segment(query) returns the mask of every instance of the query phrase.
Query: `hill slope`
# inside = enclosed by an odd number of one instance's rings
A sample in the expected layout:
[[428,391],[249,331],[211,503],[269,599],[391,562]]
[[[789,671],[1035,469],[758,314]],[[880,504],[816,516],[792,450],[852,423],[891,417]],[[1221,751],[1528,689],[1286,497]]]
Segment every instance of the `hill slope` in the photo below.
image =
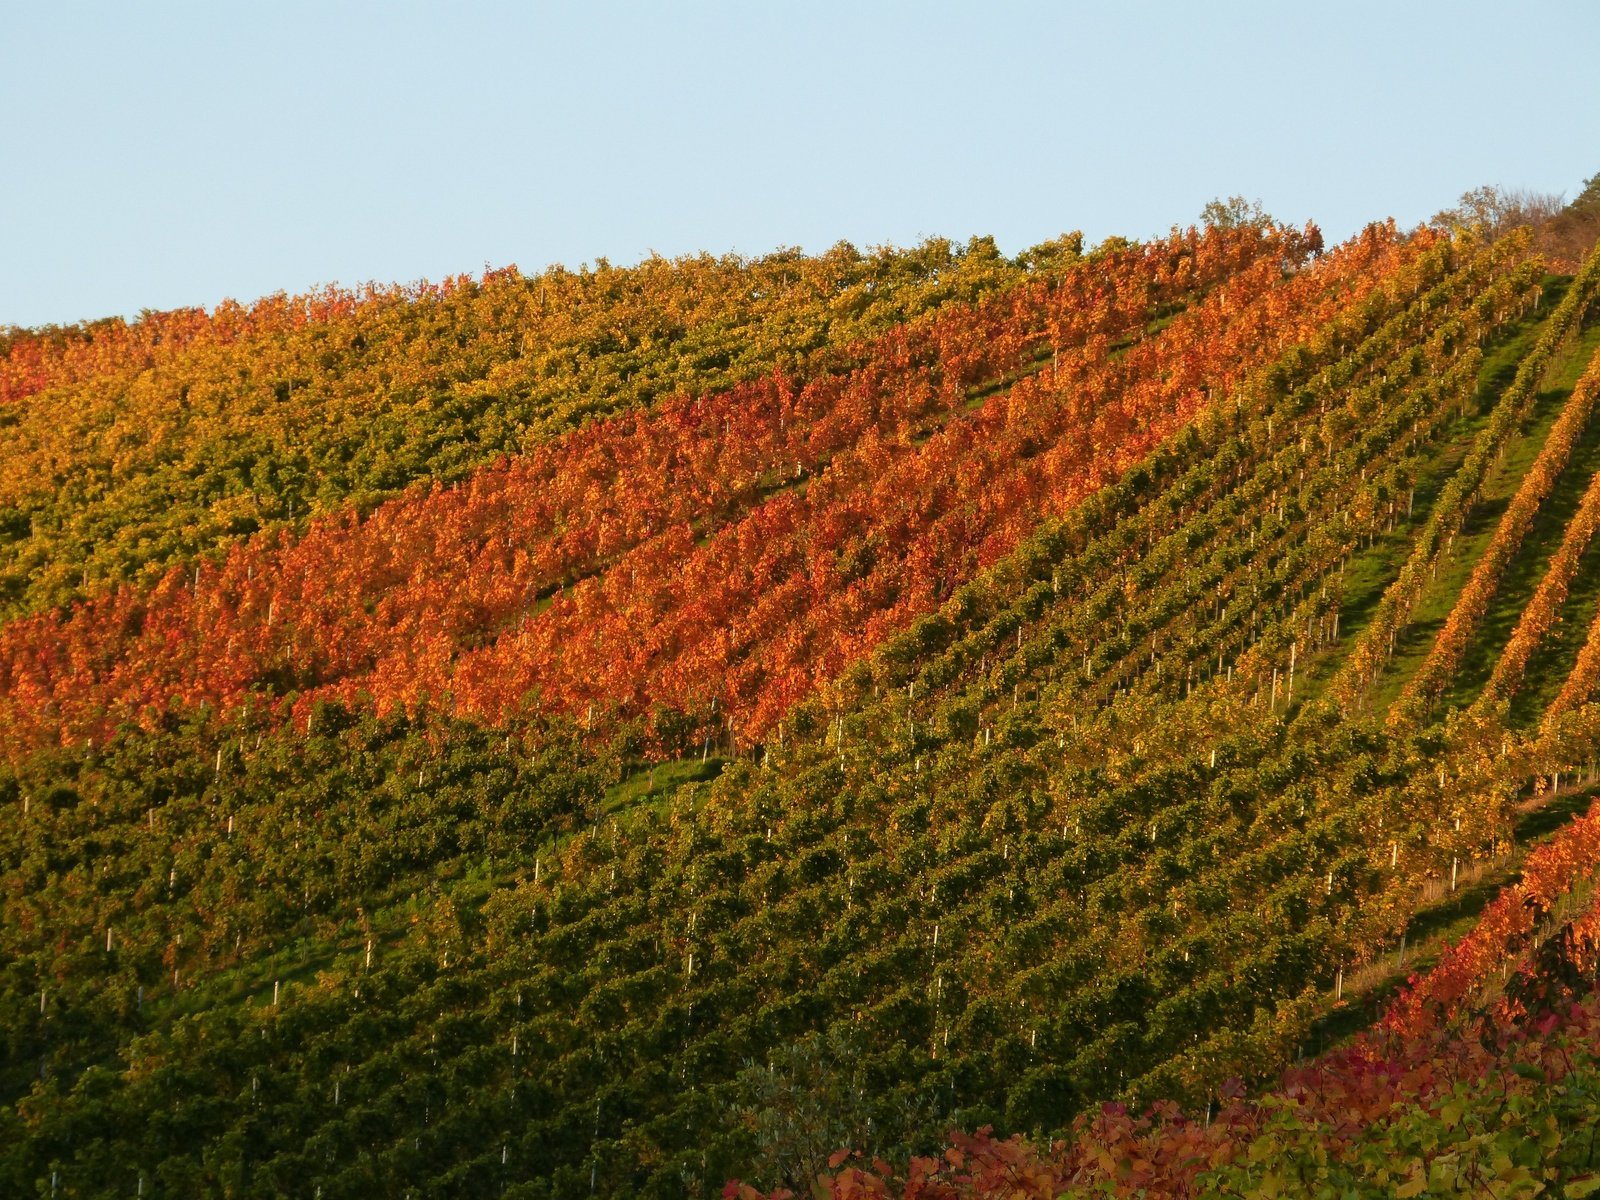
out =
[[[16,481],[47,460],[69,487],[7,494],[10,621],[0,631],[4,885],[0,1179],[16,1194],[459,1195],[714,1195],[729,1177],[805,1187],[836,1146],[900,1157],[962,1128],[1049,1135],[1106,1100],[1203,1108],[1334,1040],[1525,862],[1530,877],[1388,1015],[1416,1039],[1499,995],[1494,972],[1578,914],[1595,855],[1568,815],[1585,795],[1596,738],[1595,399],[1599,257],[1571,278],[1544,275],[1522,234],[1489,244],[1378,225],[1327,251],[1316,234],[1254,224],[1082,252],[1066,241],[1011,264],[984,253],[691,265],[580,277],[552,316],[544,281],[499,276],[426,294],[336,298],[11,341],[5,421]],[[246,455],[276,500],[242,525],[219,517],[254,474],[215,476],[235,420],[266,438]],[[113,414],[125,404],[152,416],[147,454]],[[689,347],[725,335],[734,346],[698,373]],[[666,398],[640,374],[716,391]],[[1585,976],[1581,916],[1563,970]],[[658,344],[635,330],[679,321]]]

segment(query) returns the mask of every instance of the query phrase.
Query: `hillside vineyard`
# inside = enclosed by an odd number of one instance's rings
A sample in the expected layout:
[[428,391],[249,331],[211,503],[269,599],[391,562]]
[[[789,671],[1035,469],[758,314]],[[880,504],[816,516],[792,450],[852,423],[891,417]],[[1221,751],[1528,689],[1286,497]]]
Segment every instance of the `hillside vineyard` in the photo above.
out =
[[1075,234],[1006,260],[990,242],[516,273],[8,334],[0,343],[0,1194],[22,1196],[729,1196],[944,1197],[1250,1194],[1270,1176],[1351,1195],[1586,1195],[1600,1189],[1594,1036],[1600,810],[1589,811],[1600,732],[1600,257],[1555,275],[1523,229],[1498,238],[1376,223],[1342,245],[1262,219],[1087,249]]

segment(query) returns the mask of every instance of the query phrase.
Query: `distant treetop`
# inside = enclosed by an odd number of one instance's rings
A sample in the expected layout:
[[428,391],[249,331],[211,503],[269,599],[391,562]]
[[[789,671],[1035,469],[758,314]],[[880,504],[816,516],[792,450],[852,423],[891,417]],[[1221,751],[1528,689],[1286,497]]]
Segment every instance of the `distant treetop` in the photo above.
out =
[[1436,214],[1430,223],[1457,233],[1470,232],[1491,242],[1524,225],[1535,230],[1535,247],[1556,270],[1572,271],[1600,238],[1600,173],[1590,178],[1573,202],[1565,204],[1563,195],[1495,185],[1480,186],[1463,193],[1457,204]]
[[1201,225],[1222,229],[1231,229],[1250,224],[1271,224],[1275,221],[1263,208],[1260,199],[1248,200],[1243,195],[1234,195],[1225,199],[1217,198],[1207,203],[1200,212]]

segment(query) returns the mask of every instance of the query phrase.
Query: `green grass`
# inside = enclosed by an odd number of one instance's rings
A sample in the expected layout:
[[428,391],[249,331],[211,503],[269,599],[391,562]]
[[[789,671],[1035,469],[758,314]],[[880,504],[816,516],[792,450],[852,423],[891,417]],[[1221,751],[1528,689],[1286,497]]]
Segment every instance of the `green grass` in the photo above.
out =
[[636,813],[644,809],[662,810],[669,797],[683,784],[710,781],[718,776],[728,760],[722,757],[709,757],[705,761],[692,757],[642,767],[607,790],[600,806],[601,815],[614,818],[626,813]]

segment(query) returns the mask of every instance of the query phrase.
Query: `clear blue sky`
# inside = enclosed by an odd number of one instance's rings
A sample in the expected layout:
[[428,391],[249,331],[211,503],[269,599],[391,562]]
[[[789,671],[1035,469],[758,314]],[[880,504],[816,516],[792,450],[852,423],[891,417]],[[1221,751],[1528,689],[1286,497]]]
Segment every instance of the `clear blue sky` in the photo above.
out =
[[0,324],[34,324],[300,290],[322,282],[404,281],[515,263],[525,268],[706,250],[747,252],[993,234],[1008,253],[1069,229],[1144,237],[1192,221],[1208,198],[1242,192],[1282,219],[1314,218],[1337,237],[1376,217],[1421,221],[1473,185],[1497,182],[1571,194],[1600,166],[1600,6],[1591,0],[1492,2],[876,3],[383,3],[73,3],[31,0],[0,7]]

